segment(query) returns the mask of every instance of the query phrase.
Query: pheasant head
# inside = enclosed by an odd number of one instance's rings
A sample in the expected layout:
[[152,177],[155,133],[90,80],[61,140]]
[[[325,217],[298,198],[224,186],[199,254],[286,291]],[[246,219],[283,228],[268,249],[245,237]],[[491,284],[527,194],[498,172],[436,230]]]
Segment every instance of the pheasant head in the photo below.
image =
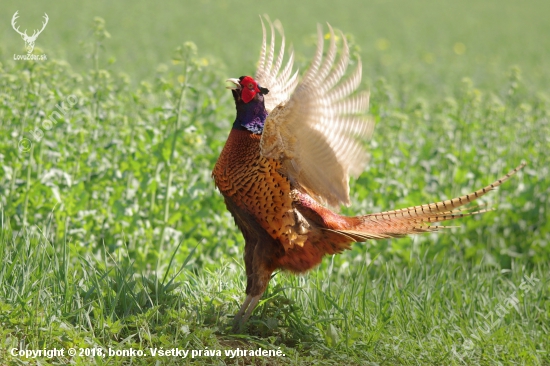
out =
[[257,81],[249,76],[242,76],[238,79],[228,79],[227,81],[232,83],[235,87],[230,87],[235,101],[237,113],[233,128],[242,130],[246,129],[256,134],[261,134],[263,130],[264,125],[267,114],[264,101],[264,95],[269,93],[269,90],[258,85]]

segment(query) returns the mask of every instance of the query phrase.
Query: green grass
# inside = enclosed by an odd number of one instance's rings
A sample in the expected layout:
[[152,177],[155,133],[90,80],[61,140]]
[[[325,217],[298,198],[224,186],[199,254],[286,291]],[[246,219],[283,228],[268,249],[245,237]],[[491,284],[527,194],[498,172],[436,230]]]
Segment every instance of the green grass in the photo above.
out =
[[[338,266],[330,259],[319,269],[300,277],[277,273],[250,323],[248,334],[231,334],[231,317],[238,309],[244,284],[241,265],[223,259],[214,270],[193,270],[187,261],[178,270],[177,282],[172,282],[173,276],[164,277],[167,266],[150,271],[138,270],[123,247],[109,254],[69,256],[72,244],[67,243],[56,246],[37,234],[26,232],[11,240],[12,232],[3,231],[2,242],[8,265],[0,273],[2,284],[1,316],[3,347],[0,357],[15,363],[21,359],[11,357],[8,351],[22,341],[29,349],[54,348],[83,348],[142,349],[149,353],[149,347],[190,349],[281,348],[286,356],[272,359],[250,358],[246,361],[257,364],[318,364],[321,358],[327,363],[376,364],[542,364],[548,349],[548,265],[500,270],[492,266],[464,266],[464,258],[435,261],[429,258],[415,258],[416,264],[408,269],[394,263],[365,262],[363,258],[355,258],[349,266]],[[110,357],[83,358],[76,363],[119,364],[130,359]],[[164,364],[180,364],[181,359],[134,358],[133,364],[150,364],[159,359]],[[214,364],[235,364],[236,360],[214,357]],[[213,358],[197,357],[198,363],[211,364]],[[69,362],[69,357],[60,357],[58,361]],[[532,285],[525,278],[533,278]]]
[[[352,3],[333,9],[323,2],[309,15],[306,5],[290,16],[282,5],[243,6],[232,2],[199,2],[157,9],[153,14],[146,2],[85,3],[80,11],[70,2],[43,7],[8,3],[1,11],[8,20],[18,8],[32,20],[47,11],[51,22],[36,43],[50,57],[48,62],[13,62],[8,59],[24,45],[6,21],[0,61],[0,254],[0,364],[53,363],[49,359],[28,360],[10,355],[10,348],[110,347],[118,350],[160,348],[226,350],[282,347],[285,358],[197,358],[199,364],[329,364],[498,364],[549,365],[550,239],[548,149],[550,145],[550,97],[545,87],[548,81],[546,3],[475,4],[468,2],[448,8],[428,2],[376,2],[356,10]],[[366,145],[372,157],[365,174],[351,182],[352,206],[342,210],[349,215],[409,206],[469,192],[491,182],[524,160],[529,164],[518,175],[482,200],[498,210],[457,222],[461,227],[442,233],[359,244],[342,255],[327,258],[319,268],[300,278],[277,272],[244,334],[232,334],[231,321],[244,297],[243,241],[209,175],[234,119],[234,105],[223,80],[252,71],[258,51],[260,32],[256,14],[265,12],[281,19],[295,48],[302,71],[312,50],[315,23],[327,20],[352,36],[353,50],[363,56],[365,84],[371,91],[371,112],[377,123],[373,140]],[[180,364],[186,360],[171,357],[99,358],[58,357],[58,364]],[[133,7],[135,16],[116,19],[124,7]],[[252,35],[237,31],[245,19]],[[67,109],[64,118],[58,118],[56,105]],[[525,277],[538,279],[526,288]]]

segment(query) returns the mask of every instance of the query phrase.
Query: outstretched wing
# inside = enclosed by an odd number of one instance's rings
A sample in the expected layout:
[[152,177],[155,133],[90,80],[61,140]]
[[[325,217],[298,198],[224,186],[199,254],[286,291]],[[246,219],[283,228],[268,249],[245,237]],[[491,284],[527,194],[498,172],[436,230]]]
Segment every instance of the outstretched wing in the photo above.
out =
[[[263,42],[255,78],[259,85],[269,89],[269,93],[263,97],[266,109],[269,112],[282,102],[287,101],[297,85],[298,81],[298,72],[291,76],[294,59],[294,54],[291,49],[290,55],[286,65],[281,72],[281,67],[283,63],[285,44],[284,32],[281,24],[277,19],[273,24],[266,15],[265,17],[271,29],[271,38],[269,52],[267,54],[266,28],[262,19],[261,20],[263,32]],[[275,54],[275,27],[282,38],[280,49],[276,60],[274,60]]]
[[324,38],[321,26],[318,27],[318,42],[315,56],[307,72],[288,101],[277,106],[267,117],[261,139],[261,155],[268,158],[281,159],[285,175],[298,187],[320,202],[335,207],[341,204],[349,205],[349,176],[358,176],[364,169],[368,159],[361,142],[371,137],[374,124],[365,114],[368,109],[369,99],[368,93],[351,94],[357,89],[361,81],[362,68],[360,60],[351,76],[342,81],[349,62],[349,48],[344,36],[340,33],[343,43],[340,57],[335,63],[337,51],[334,31],[330,26],[330,47],[325,57],[323,57]]

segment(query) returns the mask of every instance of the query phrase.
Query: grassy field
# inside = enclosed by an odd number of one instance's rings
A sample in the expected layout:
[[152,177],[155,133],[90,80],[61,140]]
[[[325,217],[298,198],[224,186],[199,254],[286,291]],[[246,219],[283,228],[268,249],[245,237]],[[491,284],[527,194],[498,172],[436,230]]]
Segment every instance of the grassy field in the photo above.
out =
[[[550,73],[549,2],[537,1],[442,1],[310,2],[249,3],[230,1],[164,2],[162,6],[143,1],[42,3],[4,0],[0,12],[0,221],[0,365],[47,364],[149,365],[204,364],[311,365],[315,364],[386,365],[550,365],[550,184],[548,151],[550,147]],[[372,158],[365,173],[351,183],[352,205],[342,211],[350,215],[410,206],[467,193],[488,184],[525,160],[528,165],[519,174],[482,201],[498,210],[457,222],[458,228],[442,233],[358,244],[342,255],[326,258],[320,267],[301,277],[277,272],[244,334],[231,333],[231,321],[244,297],[243,241],[209,175],[234,119],[234,106],[224,79],[252,73],[262,39],[258,13],[280,19],[297,54],[297,66],[303,71],[313,51],[315,24],[327,21],[344,32],[365,66],[363,88],[371,90],[371,112],[377,123],[373,140],[366,143]],[[48,61],[13,61],[13,54],[25,53],[21,38],[11,29],[10,18],[19,9],[21,29],[37,28],[45,11],[51,20],[36,42],[35,54],[47,53]],[[65,355],[24,358],[13,351],[65,349]],[[237,350],[279,350],[284,356],[230,356]],[[202,352],[185,358],[159,355],[159,351],[175,349]],[[120,355],[131,351],[146,353],[142,356]],[[71,347],[78,351],[75,357],[66,354]]]

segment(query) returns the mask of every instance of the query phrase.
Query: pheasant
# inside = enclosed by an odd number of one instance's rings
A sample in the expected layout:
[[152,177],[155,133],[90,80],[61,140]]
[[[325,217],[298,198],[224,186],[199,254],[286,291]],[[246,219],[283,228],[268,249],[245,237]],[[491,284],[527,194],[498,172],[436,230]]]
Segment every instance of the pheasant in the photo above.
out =
[[[360,59],[350,77],[344,77],[349,63],[349,46],[341,32],[342,43],[338,58],[335,32],[329,24],[330,45],[327,53],[323,54],[324,42],[322,27],[318,25],[317,48],[309,69],[299,81],[297,72],[292,75],[293,51],[283,68],[285,38],[280,22],[266,19],[271,29],[269,51],[266,40],[266,28],[262,19],[263,42],[256,74],[228,80],[236,107],[236,118],[212,174],[216,185],[245,240],[244,258],[247,280],[246,297],[234,320],[234,330],[238,329],[248,320],[266,288],[273,272],[278,269],[302,273],[318,265],[324,256],[339,253],[349,248],[352,243],[375,239],[398,238],[410,234],[438,231],[446,226],[430,226],[430,223],[450,220],[485,212],[481,210],[470,212],[458,208],[475,200],[502,184],[523,167],[524,163],[493,183],[475,192],[448,200],[390,211],[352,217],[343,216],[330,209],[349,204],[349,176],[357,177],[364,169],[368,157],[361,143],[372,135],[374,125],[372,119],[365,116],[369,103],[369,93],[354,93],[360,84],[362,72]],[[275,27],[281,37],[281,46],[275,60]]]

